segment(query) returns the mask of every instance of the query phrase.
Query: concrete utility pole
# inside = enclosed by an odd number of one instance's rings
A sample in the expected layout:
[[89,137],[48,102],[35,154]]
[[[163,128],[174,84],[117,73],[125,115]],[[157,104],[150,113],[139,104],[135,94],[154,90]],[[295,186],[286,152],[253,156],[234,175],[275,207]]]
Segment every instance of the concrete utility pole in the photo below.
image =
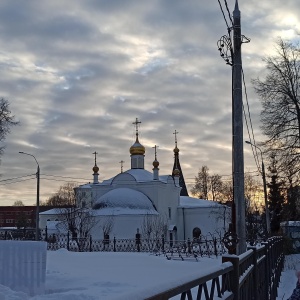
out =
[[246,234],[245,211],[244,186],[244,166],[243,143],[243,114],[242,91],[242,71],[241,48],[242,43],[240,13],[237,0],[236,0],[235,7],[233,14],[233,74],[232,78],[233,82],[232,114],[233,118],[233,167],[233,195],[235,207],[235,229],[238,236],[239,242],[237,246],[237,255],[246,252]]

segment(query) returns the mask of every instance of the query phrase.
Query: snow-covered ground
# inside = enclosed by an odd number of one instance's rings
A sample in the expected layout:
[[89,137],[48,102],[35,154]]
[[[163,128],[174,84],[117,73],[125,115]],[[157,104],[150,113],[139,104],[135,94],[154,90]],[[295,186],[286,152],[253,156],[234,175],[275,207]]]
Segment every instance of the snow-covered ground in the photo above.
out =
[[[198,262],[194,260],[185,261],[177,260],[168,260],[163,256],[157,256],[144,253],[113,253],[101,252],[83,253],[69,252],[63,248],[57,251],[48,251],[47,256],[46,294],[30,297],[23,293],[13,291],[6,287],[0,285],[0,300],[71,300],[128,299],[132,300],[147,297],[148,293],[158,288],[165,287],[175,282],[179,283],[196,275],[200,275],[217,266],[221,263],[221,258],[200,258]],[[278,299],[287,299],[291,294],[296,282],[295,269],[298,268],[300,260],[300,254],[287,257],[284,271],[281,278]]]

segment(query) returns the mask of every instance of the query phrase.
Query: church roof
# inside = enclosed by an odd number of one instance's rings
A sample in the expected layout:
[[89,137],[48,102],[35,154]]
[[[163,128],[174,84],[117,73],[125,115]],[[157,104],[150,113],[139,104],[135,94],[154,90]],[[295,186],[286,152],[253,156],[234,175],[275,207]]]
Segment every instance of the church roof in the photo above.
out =
[[134,190],[129,188],[117,188],[108,192],[96,200],[93,209],[103,209],[107,208],[114,209],[120,209],[143,210],[145,214],[147,212],[151,213],[156,212],[152,202],[146,195],[139,191]]
[[[117,176],[122,176],[122,174],[128,174],[132,176],[136,181],[137,182],[148,182],[153,181],[153,173],[148,171],[144,169],[130,169],[126,171],[117,175],[116,176],[109,179],[103,181],[101,184],[106,185],[110,185]],[[167,183],[168,179],[171,176],[169,175],[161,175],[163,176],[159,176],[159,181],[166,183]]]
[[179,156],[179,150],[177,146],[177,135],[178,133],[175,129],[174,135],[175,133],[175,139],[174,158],[174,163],[172,173],[173,178],[177,174],[179,174],[179,185],[182,189],[181,188],[180,196],[189,196],[188,193],[184,178],[182,170],[180,165]]
[[182,208],[198,208],[196,207],[202,208],[207,207],[205,208],[222,207],[223,205],[218,203],[214,201],[207,200],[189,197],[187,196],[180,196],[180,200],[179,207]]

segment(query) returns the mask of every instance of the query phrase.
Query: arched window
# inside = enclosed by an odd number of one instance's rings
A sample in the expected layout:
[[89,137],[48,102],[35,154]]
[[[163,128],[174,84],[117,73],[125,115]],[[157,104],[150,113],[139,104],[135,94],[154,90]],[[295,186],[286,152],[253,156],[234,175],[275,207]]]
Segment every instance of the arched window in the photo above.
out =
[[199,239],[201,234],[201,232],[200,228],[196,227],[193,229],[193,238],[195,239]]

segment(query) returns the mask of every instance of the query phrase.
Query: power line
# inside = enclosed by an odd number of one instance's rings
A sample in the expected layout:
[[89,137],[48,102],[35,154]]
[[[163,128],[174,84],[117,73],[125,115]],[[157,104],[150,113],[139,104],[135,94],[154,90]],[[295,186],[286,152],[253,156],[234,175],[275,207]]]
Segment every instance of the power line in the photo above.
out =
[[78,180],[89,180],[91,179],[81,178],[76,178],[64,176],[54,175],[42,174],[40,175],[46,176],[60,178],[68,178]]
[[[249,104],[247,90],[246,86],[244,72],[242,67],[242,77],[244,88],[245,97],[247,106],[248,116],[251,129],[252,137],[252,139],[250,135],[248,123],[244,105],[243,106],[243,111],[247,129],[248,135],[250,142],[251,143],[256,144],[255,141],[254,132],[253,130],[252,119],[251,117]],[[251,146],[253,155],[257,168],[259,171],[261,173],[258,155],[256,147]],[[253,143],[252,141],[253,139]],[[255,154],[254,152],[255,150]]]
[[18,177],[11,178],[2,180],[0,180],[0,183],[3,182],[12,180],[17,179],[18,179],[31,176],[35,176],[37,174],[28,174],[30,175],[26,175]]
[[225,6],[226,6],[226,10],[227,10],[230,21],[233,26],[233,21],[231,17],[231,14],[228,7],[227,0],[224,0]]
[[17,183],[30,180],[35,179],[35,177],[33,177],[31,178],[26,179],[10,182],[4,183],[0,183],[0,185],[3,185],[1,186],[5,185]]
[[222,14],[228,30],[230,28],[228,24],[227,20],[225,16],[225,14],[223,10],[223,8],[220,2],[220,0],[218,0],[218,1]]

